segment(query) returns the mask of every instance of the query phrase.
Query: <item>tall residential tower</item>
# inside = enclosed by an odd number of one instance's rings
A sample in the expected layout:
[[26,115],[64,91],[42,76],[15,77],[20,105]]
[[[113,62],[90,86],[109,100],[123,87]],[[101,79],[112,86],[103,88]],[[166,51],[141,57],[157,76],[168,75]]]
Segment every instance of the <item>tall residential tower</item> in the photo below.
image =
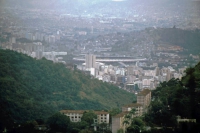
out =
[[96,58],[96,56],[91,54],[87,54],[85,57],[86,67],[86,69],[95,68]]

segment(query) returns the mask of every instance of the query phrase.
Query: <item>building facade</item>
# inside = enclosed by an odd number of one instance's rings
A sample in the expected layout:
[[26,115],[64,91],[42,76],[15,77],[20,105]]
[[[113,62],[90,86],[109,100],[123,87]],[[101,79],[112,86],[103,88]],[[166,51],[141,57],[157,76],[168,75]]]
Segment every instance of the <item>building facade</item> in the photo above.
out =
[[143,111],[146,112],[147,111],[147,107],[148,107],[151,101],[151,90],[147,89],[144,89],[144,90],[140,92],[137,96],[137,103],[142,105],[143,107]]
[[127,125],[124,124],[125,116],[130,112],[126,111],[123,111],[125,112],[120,112],[122,113],[118,114],[117,115],[112,117],[112,133],[116,133],[119,131],[117,130],[121,130],[125,131]]
[[128,112],[132,110],[133,109],[135,109],[135,113],[134,116],[142,116],[143,112],[143,106],[141,104],[135,103],[130,103],[132,104],[124,105],[122,108],[122,112],[124,112],[128,111]]
[[84,110],[62,110],[59,112],[69,117],[71,122],[80,122],[81,120],[82,115],[83,117]]
[[[151,90],[148,89],[144,89],[144,90],[140,92],[137,96],[137,103],[133,103],[126,105],[125,104],[122,108],[122,112],[120,114],[116,114],[118,115],[112,117],[112,133],[116,133],[120,130],[122,130],[123,133],[125,133],[126,130],[129,125],[127,125],[123,122],[126,120],[125,118],[127,114],[131,114],[131,118],[132,118],[136,117],[141,116],[147,111],[147,107],[148,107],[151,101]],[[133,109],[135,109],[135,113],[133,114],[129,112]],[[131,121],[129,121],[129,124],[131,124]]]
[[96,56],[91,54],[87,54],[85,57],[86,69],[93,68],[97,67],[95,66],[96,60]]
[[[88,110],[62,110],[59,112],[69,117],[71,122],[81,122],[81,119],[84,113],[84,112],[88,112]],[[97,124],[99,124],[104,123],[109,124],[109,113],[105,111],[94,111],[94,112],[97,116]]]

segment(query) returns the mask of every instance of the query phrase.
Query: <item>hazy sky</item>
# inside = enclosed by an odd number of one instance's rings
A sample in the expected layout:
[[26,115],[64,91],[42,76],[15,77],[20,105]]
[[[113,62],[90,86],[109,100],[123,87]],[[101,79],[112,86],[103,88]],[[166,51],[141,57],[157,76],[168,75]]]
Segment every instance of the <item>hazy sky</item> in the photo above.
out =
[[[50,9],[59,9],[64,8],[73,10],[73,8],[90,8],[94,7],[94,9],[100,7],[102,7],[108,5],[108,2],[111,6],[111,3],[116,4],[116,5],[121,7],[122,8],[127,8],[127,7],[131,8],[138,5],[142,4],[148,7],[148,6],[155,7],[155,9],[158,7],[172,8],[175,10],[179,10],[178,6],[180,7],[184,7],[185,9],[186,10],[195,8],[196,10],[200,9],[200,4],[196,4],[199,3],[200,3],[200,2],[190,2],[194,0],[0,0],[0,5],[3,6],[11,5],[12,6],[20,6],[25,8],[30,7],[35,8],[35,7],[43,9],[47,8]],[[143,9],[146,10],[148,9]]]

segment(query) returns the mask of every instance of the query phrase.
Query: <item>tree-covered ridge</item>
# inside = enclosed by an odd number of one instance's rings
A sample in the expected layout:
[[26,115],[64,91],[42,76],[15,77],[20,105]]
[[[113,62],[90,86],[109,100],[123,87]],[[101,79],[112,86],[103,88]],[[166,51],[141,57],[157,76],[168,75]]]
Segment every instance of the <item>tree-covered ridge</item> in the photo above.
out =
[[8,50],[0,50],[0,111],[2,112],[0,120],[3,120],[3,118],[10,119],[19,122],[23,122],[29,120],[34,120],[40,118],[46,118],[51,115],[55,112],[64,109],[91,109],[95,110],[102,109],[109,109],[120,106],[123,104],[132,102],[136,97],[132,94],[128,93],[110,84],[101,82],[96,79],[91,79],[91,77],[82,73],[82,72],[76,70],[72,71],[68,69],[62,64],[54,63],[45,59],[37,60],[23,54]]
[[149,34],[153,37],[153,38],[156,44],[165,43],[175,45],[181,46],[182,47],[188,51],[188,53],[193,54],[199,54],[200,35],[200,31],[199,29],[193,30],[187,30],[179,29],[175,27],[171,28],[162,28],[154,29],[152,33]]
[[150,105],[149,110],[145,117],[145,121],[146,121],[151,124],[154,124],[160,126],[166,126],[170,127],[170,126],[174,127],[177,126],[177,116],[179,116],[182,118],[192,119],[196,119],[198,124],[200,121],[200,88],[199,90],[200,84],[200,63],[199,63],[193,68],[188,68],[186,71],[186,75],[180,80],[176,79],[172,79],[168,82],[164,82],[160,84],[160,85],[157,89],[152,92],[152,101]]

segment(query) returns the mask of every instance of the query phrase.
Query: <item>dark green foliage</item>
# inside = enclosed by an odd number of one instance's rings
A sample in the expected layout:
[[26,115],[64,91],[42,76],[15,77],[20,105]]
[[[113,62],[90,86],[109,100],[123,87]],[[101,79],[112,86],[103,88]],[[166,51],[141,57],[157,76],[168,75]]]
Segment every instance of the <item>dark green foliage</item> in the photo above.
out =
[[141,118],[137,117],[136,118],[132,118],[131,123],[131,124],[127,129],[127,133],[140,133],[143,129],[145,124]]
[[127,133],[140,133],[140,127],[136,125],[134,125],[127,128]]
[[71,125],[71,131],[72,133],[76,133],[84,129],[89,128],[89,124],[85,121],[80,121],[82,122],[72,122]]
[[58,113],[55,114],[48,118],[47,123],[48,124],[49,124],[51,132],[52,131],[61,132],[65,132],[70,130],[70,119],[69,117],[62,114],[58,112]]
[[132,126],[136,125],[141,128],[145,125],[141,118],[137,118],[137,117],[133,119],[131,124]]
[[110,110],[109,113],[111,116],[114,116],[120,113],[122,111],[118,108],[114,108]]
[[198,124],[200,121],[200,105],[199,107],[200,100],[199,95],[200,97],[200,91],[199,87],[200,83],[200,63],[199,63],[193,68],[189,68],[186,70],[186,74],[182,79],[181,81],[177,79],[172,79],[168,82],[164,82],[160,84],[160,85],[157,89],[152,92],[152,96],[153,100],[150,105],[149,111],[148,112],[145,116],[145,120],[148,124],[152,125],[154,124],[158,126],[171,127],[177,127],[176,116],[180,115],[182,118],[195,119],[196,119]]
[[41,119],[45,119],[47,118],[56,112],[63,109],[88,109],[98,110],[114,108],[118,107],[135,99],[134,95],[121,90],[116,87],[112,85],[107,83],[103,83],[86,75],[79,71],[72,71],[68,69],[62,64],[57,64],[52,62],[45,59],[37,60],[22,54],[13,51],[0,49],[0,116],[0,130],[8,124],[12,122],[16,122],[23,123],[30,120]]
[[81,121],[83,121],[87,122],[87,123],[89,127],[94,123],[94,119],[97,119],[97,115],[92,111],[88,111],[90,112],[84,112],[82,118],[81,116]]
[[28,133],[36,133],[36,131],[35,126],[39,124],[35,121],[29,121],[25,123],[21,125],[19,125],[21,126],[15,129],[17,133],[18,132],[21,133],[19,132]]
[[110,130],[109,125],[106,123],[101,123],[100,125],[99,123],[98,132],[99,133],[112,133]]
[[164,82],[160,84],[160,88],[159,86],[155,91],[152,92],[153,97],[153,101],[151,102],[149,110],[145,117],[145,121],[148,121],[150,125],[152,123],[153,123],[160,126],[176,126],[176,116],[179,115],[183,117],[188,117],[189,113],[188,107],[189,105],[187,97],[187,94],[185,94],[185,90],[186,91],[182,85],[181,86],[181,81],[174,79],[173,79],[168,82]]

